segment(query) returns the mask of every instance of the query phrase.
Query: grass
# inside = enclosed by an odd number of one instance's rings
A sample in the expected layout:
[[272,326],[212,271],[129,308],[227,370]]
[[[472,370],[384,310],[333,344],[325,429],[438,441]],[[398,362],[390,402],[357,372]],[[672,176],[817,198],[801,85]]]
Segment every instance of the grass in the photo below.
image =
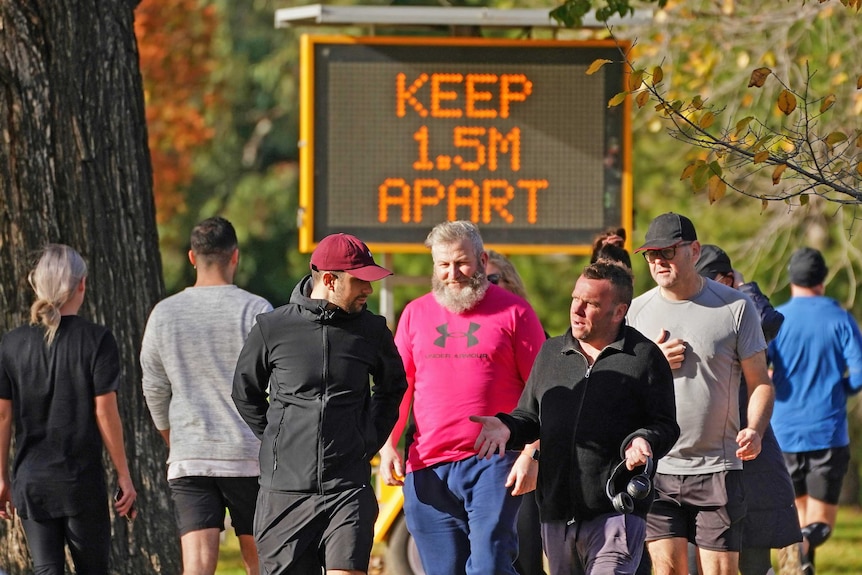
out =
[[[839,511],[837,525],[833,535],[817,552],[816,561],[817,575],[857,575],[862,574],[862,554],[859,550],[862,546],[862,507],[842,507]],[[225,540],[221,547],[220,560],[216,575],[245,575],[240,556],[238,541],[230,528],[226,533]]]

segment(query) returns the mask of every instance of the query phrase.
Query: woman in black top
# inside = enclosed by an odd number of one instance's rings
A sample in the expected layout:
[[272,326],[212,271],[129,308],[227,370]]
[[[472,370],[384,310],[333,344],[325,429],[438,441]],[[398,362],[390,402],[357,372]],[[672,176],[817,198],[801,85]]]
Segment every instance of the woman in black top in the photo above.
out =
[[[86,292],[86,264],[80,255],[67,245],[48,245],[28,280],[38,296],[31,308],[31,324],[9,331],[0,342],[0,518],[9,519],[16,510],[23,523],[36,574],[64,574],[64,545],[68,543],[77,573],[107,574],[111,531],[101,447],[105,446],[116,470],[119,496],[114,506],[119,515],[132,516],[136,492],[128,470],[117,403],[120,369],[117,343],[109,330],[77,316]],[[12,469],[14,482],[10,481],[8,458],[14,419],[16,454]]]

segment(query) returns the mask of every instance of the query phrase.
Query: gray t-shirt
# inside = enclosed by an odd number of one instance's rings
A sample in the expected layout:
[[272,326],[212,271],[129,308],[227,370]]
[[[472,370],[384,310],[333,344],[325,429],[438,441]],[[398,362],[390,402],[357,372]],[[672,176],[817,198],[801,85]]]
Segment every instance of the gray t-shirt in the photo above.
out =
[[681,429],[680,437],[667,456],[659,461],[657,469],[659,473],[686,475],[701,474],[743,468],[735,453],[738,448],[736,437],[740,429],[739,404],[739,388],[742,373],[740,361],[766,349],[759,316],[753,303],[739,291],[711,280],[705,280],[704,288],[691,300],[678,302],[664,299],[658,286],[633,300],[627,316],[628,323],[654,341],[665,328],[669,333],[669,339],[681,338],[687,347],[682,367],[673,370],[678,424]]
[[258,315],[273,310],[269,302],[234,285],[189,288],[158,303],[150,314],[144,334],[140,356],[143,374],[142,390],[157,430],[170,429],[169,479],[186,476],[256,476],[259,472],[259,441],[240,416],[231,398],[233,376],[240,351]]

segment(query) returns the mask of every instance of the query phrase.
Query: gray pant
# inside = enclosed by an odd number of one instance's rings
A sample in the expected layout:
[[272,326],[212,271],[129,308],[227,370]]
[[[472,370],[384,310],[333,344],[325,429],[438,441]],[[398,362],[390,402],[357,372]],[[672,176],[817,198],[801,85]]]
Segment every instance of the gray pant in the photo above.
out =
[[567,575],[574,572],[582,572],[588,575],[632,575],[636,573],[643,552],[646,532],[646,523],[643,518],[629,514],[611,513],[590,520],[570,522],[556,521],[542,523],[543,543],[548,560],[551,575]]

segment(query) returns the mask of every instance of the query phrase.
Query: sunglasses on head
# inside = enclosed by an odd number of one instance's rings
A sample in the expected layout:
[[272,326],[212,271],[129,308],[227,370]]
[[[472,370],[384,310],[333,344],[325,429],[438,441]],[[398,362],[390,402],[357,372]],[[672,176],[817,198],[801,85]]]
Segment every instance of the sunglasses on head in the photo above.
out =
[[487,276],[487,280],[491,283],[496,285],[500,283],[501,278],[501,274],[495,273],[493,274],[488,274]]

